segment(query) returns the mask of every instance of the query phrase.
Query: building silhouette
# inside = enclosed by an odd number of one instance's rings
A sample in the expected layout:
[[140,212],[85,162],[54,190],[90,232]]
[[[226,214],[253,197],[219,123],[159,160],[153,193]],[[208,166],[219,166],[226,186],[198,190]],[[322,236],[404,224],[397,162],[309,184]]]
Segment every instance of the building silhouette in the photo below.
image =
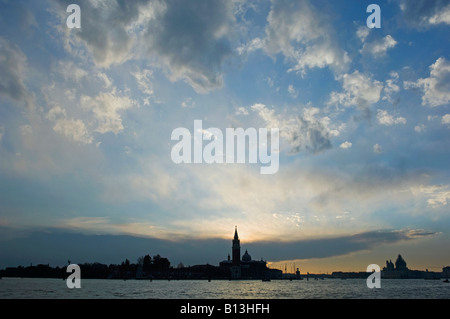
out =
[[232,279],[280,279],[282,276],[282,271],[277,269],[271,269],[267,267],[267,263],[263,259],[259,260],[253,260],[247,249],[241,258],[241,251],[240,242],[236,225],[232,245],[232,257],[228,254],[227,260],[220,262],[219,267],[225,271],[229,271],[230,277]]
[[382,269],[381,274],[382,278],[391,279],[412,279],[416,278],[433,279],[438,279],[443,275],[444,269],[442,273],[438,272],[429,272],[428,269],[426,271],[414,270],[409,269],[406,262],[403,257],[399,254],[394,264],[392,260],[386,261],[386,266]]
[[406,262],[402,257],[400,254],[399,254],[397,259],[395,263],[396,267],[396,270],[401,271],[408,270]]
[[235,230],[234,237],[232,243],[232,266],[230,270],[231,272],[231,278],[233,279],[237,279],[241,278],[242,274],[241,275],[240,254],[240,242],[237,231],[237,227],[236,225]]
[[386,261],[386,265],[383,269],[383,271],[404,271],[408,270],[406,261],[403,258],[400,254],[399,254],[396,261],[395,262],[395,267],[392,261],[393,260]]
[[[386,260],[386,265],[381,271],[381,278],[388,279],[435,279],[446,278],[450,277],[450,266],[444,267],[442,268],[442,272],[438,272],[430,271],[427,268],[425,271],[421,270],[413,270],[408,268],[405,259],[399,254],[394,264],[391,260]],[[344,272],[338,271],[332,273],[331,278],[367,278],[369,272]]]

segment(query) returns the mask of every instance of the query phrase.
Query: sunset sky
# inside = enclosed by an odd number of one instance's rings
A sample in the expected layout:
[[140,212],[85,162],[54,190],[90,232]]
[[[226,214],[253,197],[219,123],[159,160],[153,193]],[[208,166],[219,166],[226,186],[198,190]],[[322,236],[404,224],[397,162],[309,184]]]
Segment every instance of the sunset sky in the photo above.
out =
[[[402,254],[410,268],[437,271],[450,263],[450,98],[450,2],[435,0],[347,1],[277,0],[135,0],[42,0],[36,1],[0,0],[0,247],[0,267],[34,263],[65,264],[70,257],[75,262],[117,263],[150,253],[168,256],[173,264],[217,264],[231,252],[231,239],[237,224],[242,246],[256,259],[264,258],[277,268],[294,263],[304,271],[363,270],[370,264],[381,264]],[[171,159],[172,131],[182,126],[193,132],[194,120],[202,120],[204,128],[280,128],[279,171],[273,175],[260,174],[260,164],[175,164]],[[66,7],[73,2],[81,8],[81,29],[68,29]],[[367,8],[373,2],[381,7],[381,28],[367,28]]]

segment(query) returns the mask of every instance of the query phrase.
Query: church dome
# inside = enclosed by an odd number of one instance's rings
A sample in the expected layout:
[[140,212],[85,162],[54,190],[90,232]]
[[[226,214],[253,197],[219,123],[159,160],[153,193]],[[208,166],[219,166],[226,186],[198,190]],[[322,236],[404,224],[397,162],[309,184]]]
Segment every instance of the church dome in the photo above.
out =
[[252,260],[250,254],[249,256],[247,249],[245,253],[242,257],[242,261],[245,262],[250,262]]
[[399,254],[397,259],[395,263],[397,271],[398,270],[407,270],[407,266],[406,261],[402,258],[403,257]]

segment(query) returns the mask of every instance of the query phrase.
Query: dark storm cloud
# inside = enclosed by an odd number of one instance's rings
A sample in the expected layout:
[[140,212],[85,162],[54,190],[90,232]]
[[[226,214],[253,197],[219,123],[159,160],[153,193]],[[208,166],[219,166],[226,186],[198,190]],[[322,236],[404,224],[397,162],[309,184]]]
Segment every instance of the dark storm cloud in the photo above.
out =
[[[159,254],[169,259],[175,267],[180,261],[186,265],[203,264],[207,263],[217,265],[221,260],[225,260],[231,251],[231,240],[213,238],[203,239],[186,238],[182,240],[172,241],[161,239],[137,237],[126,235],[85,235],[58,229],[49,229],[31,232],[21,231],[20,237],[0,236],[0,244],[3,248],[0,252],[0,268],[11,266],[34,264],[40,263],[58,265],[64,265],[68,259],[75,263],[93,262],[110,263],[119,263],[127,258],[132,262],[136,262],[137,258],[146,254],[154,255]],[[319,239],[311,239],[288,242],[268,241],[247,243],[241,242],[241,252],[247,249],[255,260],[262,258],[272,261],[299,259],[324,258],[370,249],[378,245],[394,243],[404,240],[409,240],[436,235],[434,232],[419,230],[398,230],[394,231],[371,231],[348,236],[341,236]],[[10,233],[6,227],[0,227],[0,233],[5,234]]]

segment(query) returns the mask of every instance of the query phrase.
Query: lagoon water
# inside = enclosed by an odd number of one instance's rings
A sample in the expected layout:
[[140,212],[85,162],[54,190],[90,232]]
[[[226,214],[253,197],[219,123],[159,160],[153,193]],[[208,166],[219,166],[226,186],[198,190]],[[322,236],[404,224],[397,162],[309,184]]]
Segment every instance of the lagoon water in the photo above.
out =
[[81,280],[81,289],[68,289],[64,279],[4,278],[0,282],[0,299],[112,299],[116,298],[123,299],[245,299],[368,299],[376,298],[387,299],[399,298],[406,299],[450,299],[450,283],[445,283],[441,280],[406,279],[398,280],[381,279],[381,288],[368,289],[365,279],[351,279],[343,280],[337,279],[289,281],[285,280],[274,280],[269,282],[257,281],[240,281],[212,280],[211,282],[198,280],[152,280],[113,280],[87,279]]

